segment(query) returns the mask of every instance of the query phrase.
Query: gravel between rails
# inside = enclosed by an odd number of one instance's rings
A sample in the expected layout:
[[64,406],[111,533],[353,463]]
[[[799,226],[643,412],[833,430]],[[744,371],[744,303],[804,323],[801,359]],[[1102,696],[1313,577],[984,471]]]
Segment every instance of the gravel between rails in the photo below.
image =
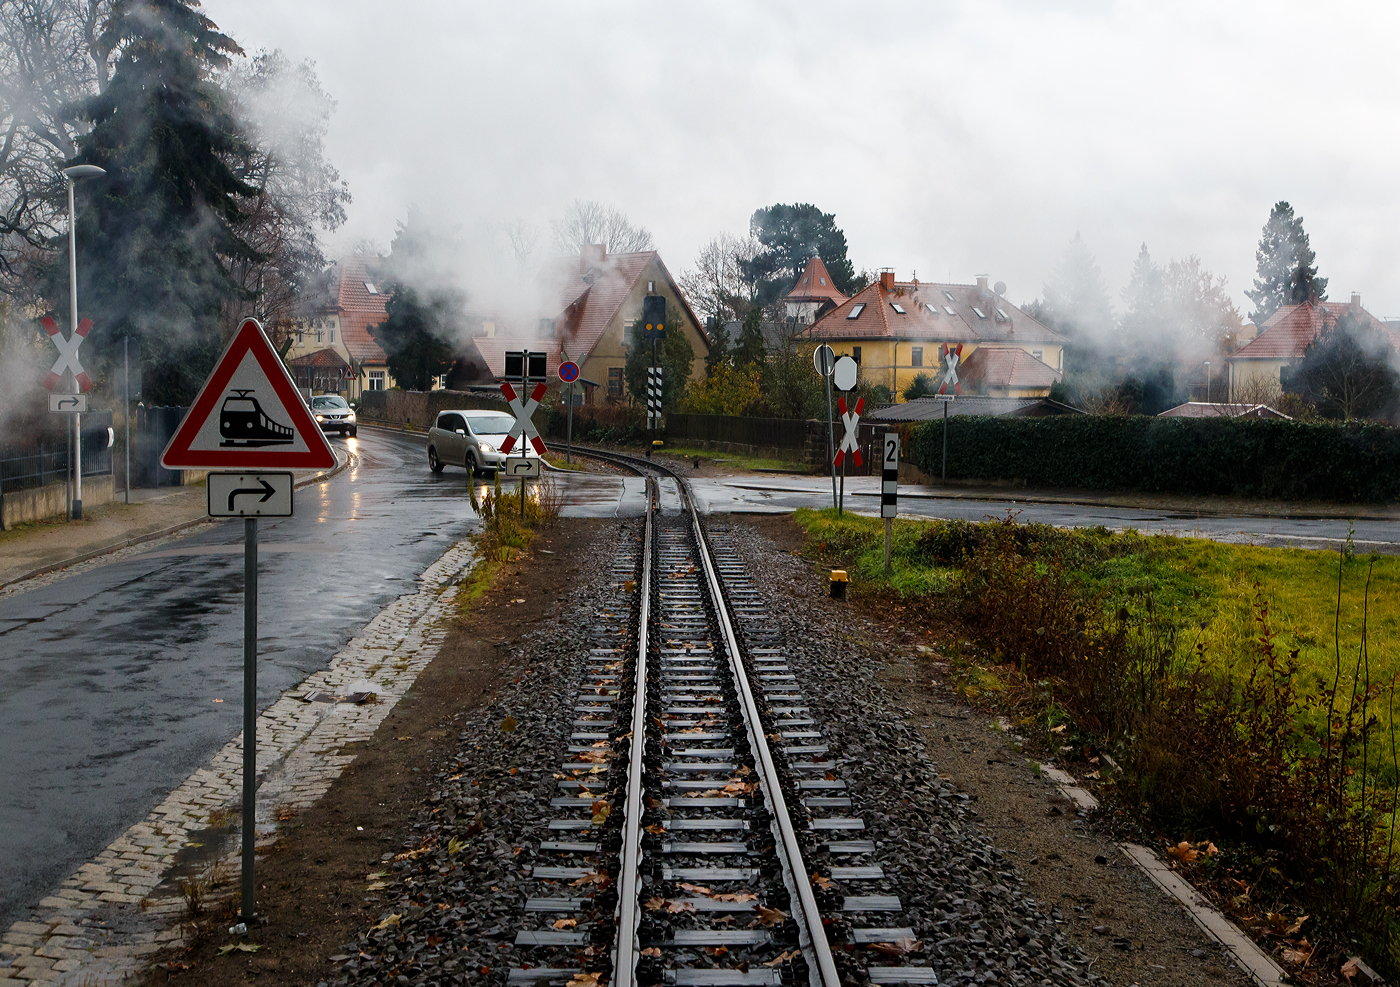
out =
[[[879,683],[878,667],[858,661],[853,629],[806,605],[794,582],[811,579],[810,569],[789,558],[786,565],[771,543],[746,526],[711,517],[709,527],[733,540],[771,604],[766,624],[779,626],[786,636],[789,662],[831,748],[854,803],[850,814],[862,817],[878,849],[874,859],[888,874],[882,893],[900,895],[905,914],[941,984],[1104,985],[1110,982],[1092,971],[1092,959],[1063,937],[1048,909],[1030,896],[1011,859],[982,832],[971,799],[940,777],[927,749],[905,722],[908,712],[892,702]],[[817,863],[831,865],[819,850]]]
[[[379,872],[366,876],[366,900],[378,904],[377,924],[357,941],[344,944],[338,976],[321,984],[500,984],[511,966],[543,964],[514,947],[513,940],[522,923],[524,901],[540,883],[529,876],[532,865],[558,863],[533,850],[548,831],[551,798],[558,795],[555,774],[567,748],[585,659],[604,613],[626,614],[629,596],[619,588],[608,564],[620,539],[641,537],[641,520],[615,523],[604,528],[592,547],[598,561],[546,620],[511,644],[514,683],[503,686],[496,700],[461,719],[456,757],[434,767],[432,792],[411,825],[402,852],[385,858]],[[584,895],[584,888],[558,892]]]

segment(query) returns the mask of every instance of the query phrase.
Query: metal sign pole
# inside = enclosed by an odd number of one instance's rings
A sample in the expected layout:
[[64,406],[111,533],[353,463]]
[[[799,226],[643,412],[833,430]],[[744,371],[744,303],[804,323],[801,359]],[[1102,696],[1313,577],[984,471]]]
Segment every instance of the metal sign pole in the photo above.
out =
[[842,516],[844,508],[844,483],[846,475],[846,457],[843,457],[841,464],[840,493],[838,504],[838,517]]
[[[830,373],[826,373],[826,385],[828,412],[827,451],[827,462],[832,471],[832,482],[833,506],[839,508],[836,477],[834,469],[834,441],[833,434],[834,426],[832,402],[832,386]],[[823,360],[824,365],[826,361],[825,354]]]
[[572,421],[573,403],[574,383],[570,380],[568,389],[567,436],[567,446],[566,461],[571,464],[572,460]]
[[131,411],[130,400],[129,336],[123,338],[124,346],[124,418],[125,440],[124,444],[126,464],[125,471],[125,503],[130,504],[130,415]]
[[257,629],[257,517],[246,517],[245,522],[244,570],[245,584],[244,646],[244,711],[242,781],[242,851],[241,918],[244,923],[250,922],[256,917],[255,904],[256,779],[257,767],[256,757]]
[[944,403],[943,432],[942,437],[942,472],[941,481],[946,483],[947,445],[948,400],[944,399]]

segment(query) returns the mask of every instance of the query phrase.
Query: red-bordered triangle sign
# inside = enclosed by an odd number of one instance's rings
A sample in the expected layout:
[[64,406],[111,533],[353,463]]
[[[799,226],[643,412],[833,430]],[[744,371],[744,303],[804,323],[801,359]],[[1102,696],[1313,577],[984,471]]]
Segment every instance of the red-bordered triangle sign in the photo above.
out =
[[335,456],[285,368],[256,320],[247,318],[239,327],[159,460],[164,467],[194,469],[249,468],[327,469],[337,465]]

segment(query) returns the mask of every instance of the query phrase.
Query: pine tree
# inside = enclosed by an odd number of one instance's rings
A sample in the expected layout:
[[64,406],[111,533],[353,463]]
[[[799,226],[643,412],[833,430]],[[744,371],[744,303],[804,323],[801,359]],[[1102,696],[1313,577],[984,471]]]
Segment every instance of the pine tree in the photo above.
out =
[[1301,217],[1295,217],[1292,206],[1285,200],[1275,204],[1263,229],[1256,255],[1257,272],[1253,289],[1244,293],[1254,303],[1256,311],[1249,317],[1259,327],[1283,306],[1302,303],[1312,298],[1325,299],[1328,279],[1318,277],[1314,251],[1310,248],[1309,237],[1303,228]]
[[1144,242],[1134,264],[1128,284],[1122,291],[1122,299],[1126,308],[1121,321],[1122,334],[1128,346],[1143,342],[1156,343],[1164,329],[1165,290],[1162,270],[1152,259]]
[[1073,338],[1103,340],[1111,333],[1113,326],[1112,304],[1105,286],[1100,267],[1077,232],[1043,290],[1044,298],[1043,311],[1048,315],[1053,326]]
[[740,261],[746,278],[758,284],[758,301],[766,306],[790,290],[809,259],[820,256],[826,267],[835,287],[847,295],[854,294],[858,277],[847,255],[847,244],[844,232],[835,225],[834,214],[826,214],[813,204],[776,204],[772,207],[757,209],[750,220],[750,233],[764,249],[750,260]]
[[717,318],[712,320],[709,332],[711,343],[706,355],[705,364],[707,378],[719,368],[728,366],[730,362],[730,339],[725,323]]
[[466,294],[452,282],[451,272],[442,266],[442,257],[456,254],[430,227],[423,211],[411,206],[406,221],[399,224],[389,256],[380,269],[387,291],[385,321],[369,328],[372,335],[386,353],[388,370],[400,387],[421,391],[431,389],[434,378],[449,371],[454,359],[453,341],[464,333]]
[[[104,33],[103,44],[123,50],[108,87],[83,105],[82,115],[94,125],[79,141],[78,162],[106,168],[107,176],[79,184],[78,262],[82,308],[96,323],[99,350],[128,334],[141,340],[147,363],[145,392],[156,403],[184,403],[191,399],[221,350],[219,315],[223,301],[239,297],[239,288],[229,275],[229,260],[259,257],[242,235],[245,221],[239,200],[258,191],[240,178],[235,165],[250,150],[210,73],[242,50],[197,9],[199,0],[121,0]],[[56,262],[49,278],[51,297],[62,297],[67,286],[67,265]]]
[[751,366],[762,367],[768,358],[761,327],[763,310],[760,306],[754,305],[745,318],[739,335],[733,350],[732,361],[736,368]]

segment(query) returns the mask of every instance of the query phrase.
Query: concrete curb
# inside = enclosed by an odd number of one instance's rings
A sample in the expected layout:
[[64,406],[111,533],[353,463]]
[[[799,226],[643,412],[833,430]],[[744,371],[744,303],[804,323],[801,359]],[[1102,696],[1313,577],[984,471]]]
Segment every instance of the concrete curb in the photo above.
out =
[[[1132,843],[1116,842],[1118,847],[1157,887],[1177,901],[1203,931],[1229,951],[1239,966],[1261,987],[1287,987],[1286,972],[1237,926],[1216,909],[1193,887],[1165,864],[1148,848]],[[1097,808],[1099,803],[1095,796],[1078,785],[1073,776],[1057,768],[1041,764],[1041,773],[1061,789],[1061,793],[1083,809]]]
[[[39,567],[0,584],[1,590],[22,582],[139,544],[159,539],[203,523],[212,523],[213,519],[206,516],[192,519],[155,531],[132,537],[99,549]],[[328,480],[348,468],[351,459],[347,453],[346,459],[332,469],[295,482],[294,489],[298,489]]]

